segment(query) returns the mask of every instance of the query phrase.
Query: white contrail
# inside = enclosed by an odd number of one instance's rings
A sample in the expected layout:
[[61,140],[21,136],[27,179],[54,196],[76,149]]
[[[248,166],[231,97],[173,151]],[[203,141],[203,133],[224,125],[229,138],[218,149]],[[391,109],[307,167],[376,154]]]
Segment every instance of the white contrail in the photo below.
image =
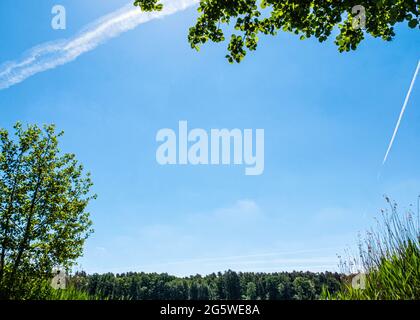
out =
[[31,49],[19,60],[7,62],[0,66],[0,90],[5,89],[19,83],[36,74],[56,67],[65,64],[74,60],[84,53],[92,50],[106,41],[149,21],[167,16],[183,10],[196,4],[200,0],[165,0],[160,2],[165,6],[163,10],[159,12],[142,12],[140,8],[133,6],[133,0],[129,4],[120,9],[97,20],[83,29],[75,36],[69,39],[42,44]]
[[392,148],[396,135],[400,126],[401,121],[403,116],[411,94],[413,88],[420,68],[420,61],[419,59],[417,67],[415,72],[406,97],[401,111],[395,128],[390,142],[386,153],[383,161],[383,165],[384,165]]

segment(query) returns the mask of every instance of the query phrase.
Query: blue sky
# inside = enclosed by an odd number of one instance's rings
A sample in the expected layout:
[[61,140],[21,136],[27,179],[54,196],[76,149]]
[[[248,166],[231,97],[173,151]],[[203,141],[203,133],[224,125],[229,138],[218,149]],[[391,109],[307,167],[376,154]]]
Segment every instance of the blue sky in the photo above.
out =
[[[375,223],[373,219],[384,205],[383,194],[387,194],[398,201],[402,210],[415,201],[420,189],[419,148],[420,90],[417,82],[387,164],[382,168],[381,163],[420,55],[420,34],[403,25],[397,26],[397,37],[390,44],[368,36],[357,52],[340,54],[331,40],[323,44],[282,33],[275,37],[262,37],[257,51],[251,54],[240,65],[231,65],[224,59],[226,44],[208,44],[198,53],[190,49],[186,39],[188,29],[197,15],[193,8],[179,13],[143,24],[101,45],[70,63],[35,75],[16,85],[0,91],[0,127],[11,128],[16,121],[39,124],[54,123],[65,132],[61,149],[74,153],[92,174],[98,199],[90,205],[95,232],[88,241],[79,268],[92,272],[155,271],[183,275],[232,269],[242,271],[335,270],[338,262],[336,255],[357,242],[357,234]],[[179,120],[187,120],[190,128],[249,128],[265,130],[265,170],[262,176],[245,176],[243,166],[159,166],[155,159],[157,131],[162,128],[177,128]],[[57,1],[2,0],[0,6],[0,62],[19,59],[25,51],[42,43],[72,37],[87,24],[125,5],[127,0],[100,1],[61,0],[67,11],[67,30],[51,29],[51,8]]]

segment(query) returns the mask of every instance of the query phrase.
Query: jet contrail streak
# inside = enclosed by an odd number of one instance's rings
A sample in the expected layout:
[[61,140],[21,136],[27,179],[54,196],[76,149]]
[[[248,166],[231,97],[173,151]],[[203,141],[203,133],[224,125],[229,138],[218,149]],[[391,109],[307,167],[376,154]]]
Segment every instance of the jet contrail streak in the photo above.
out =
[[65,64],[74,60],[84,53],[92,50],[106,41],[149,21],[167,16],[186,9],[196,4],[200,0],[165,0],[161,2],[164,6],[163,10],[159,12],[142,12],[140,8],[133,6],[133,1],[120,9],[97,20],[81,30],[77,35],[69,39],[61,40],[42,44],[33,48],[26,53],[21,59],[7,62],[0,66],[0,90],[8,88],[23,81],[36,74],[56,67]]
[[400,114],[395,128],[390,142],[386,153],[383,161],[383,165],[384,165],[392,148],[395,138],[400,126],[401,121],[403,116],[411,94],[413,88],[420,68],[420,61],[419,59],[417,67],[415,72],[406,97]]

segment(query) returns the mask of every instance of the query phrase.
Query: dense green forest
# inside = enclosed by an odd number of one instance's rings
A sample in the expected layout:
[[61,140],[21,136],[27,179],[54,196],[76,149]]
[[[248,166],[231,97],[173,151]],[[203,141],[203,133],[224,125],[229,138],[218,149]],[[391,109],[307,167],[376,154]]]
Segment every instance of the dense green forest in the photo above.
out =
[[318,299],[326,289],[333,294],[340,289],[343,275],[329,272],[321,273],[302,272],[260,273],[238,273],[230,270],[223,273],[212,274],[205,276],[198,275],[181,278],[166,274],[148,273],[138,273],[132,272],[120,274],[109,273],[88,275],[83,272],[76,273],[70,280],[71,286],[79,291],[85,292],[92,296],[100,299],[167,300],[237,300],[241,299],[252,300],[307,300]]

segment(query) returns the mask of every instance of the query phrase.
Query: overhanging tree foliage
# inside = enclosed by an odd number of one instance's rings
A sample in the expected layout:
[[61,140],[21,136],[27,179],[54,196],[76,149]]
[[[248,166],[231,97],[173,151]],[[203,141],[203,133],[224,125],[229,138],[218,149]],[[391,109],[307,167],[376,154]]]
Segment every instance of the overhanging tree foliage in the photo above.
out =
[[0,295],[4,298],[19,298],[32,288],[34,279],[38,281],[49,278],[55,266],[69,268],[81,254],[84,242],[90,232],[91,221],[85,207],[94,196],[89,194],[92,185],[89,175],[83,175],[83,167],[79,165],[73,154],[61,154],[58,148],[58,139],[63,133],[56,134],[54,126],[46,126],[42,129],[36,126],[29,126],[25,129],[21,124],[15,124],[15,137],[11,137],[6,130],[0,130]]
[[[188,38],[192,48],[199,50],[200,46],[208,41],[221,42],[225,40],[227,31],[222,29],[227,25],[233,26],[234,30],[230,36],[227,58],[230,62],[240,62],[245,56],[248,51],[256,50],[260,34],[269,35],[276,35],[279,30],[294,33],[302,39],[314,37],[321,42],[326,40],[332,35],[334,28],[338,27],[339,32],[336,37],[335,42],[340,52],[355,50],[367,34],[389,41],[395,36],[394,27],[398,22],[407,22],[410,28],[419,28],[419,0],[414,0],[201,0],[198,10],[200,15],[195,25],[190,28]],[[146,11],[161,10],[162,6],[158,0],[137,0],[133,3]]]

